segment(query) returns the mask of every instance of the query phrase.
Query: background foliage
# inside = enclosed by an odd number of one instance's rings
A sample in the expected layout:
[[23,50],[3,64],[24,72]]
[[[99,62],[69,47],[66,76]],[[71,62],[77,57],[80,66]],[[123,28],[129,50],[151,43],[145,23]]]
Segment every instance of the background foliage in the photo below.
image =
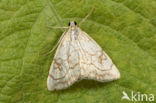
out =
[[[156,55],[156,0],[52,0],[54,1],[46,0],[0,0],[0,103],[56,103],[54,102],[63,103],[124,103],[129,101],[125,100],[121,101],[122,91],[124,91],[130,95],[131,91],[150,94],[152,93],[156,95]],[[66,26],[70,20],[76,20],[78,23],[94,6],[95,10],[92,14],[80,27],[94,39],[98,42],[98,43],[112,59],[121,73],[121,79],[113,82],[105,83],[101,83],[90,80],[83,80],[74,84],[74,85],[67,89],[62,91],[53,92],[49,92],[46,87],[46,80],[51,62],[53,58],[53,53],[47,56],[44,54],[51,50],[56,43],[63,32],[63,30],[50,29],[46,27],[50,25],[57,26]]]

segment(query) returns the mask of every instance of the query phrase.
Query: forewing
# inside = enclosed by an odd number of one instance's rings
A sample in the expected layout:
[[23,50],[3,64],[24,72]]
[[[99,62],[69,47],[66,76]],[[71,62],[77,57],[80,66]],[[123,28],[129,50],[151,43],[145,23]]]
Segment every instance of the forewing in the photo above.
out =
[[80,34],[78,39],[79,43],[80,51],[80,58],[81,78],[85,78],[97,80],[103,82],[115,80],[120,78],[120,74],[118,70],[112,61],[109,57],[102,49],[88,34],[84,32],[79,28],[79,34]]
[[69,32],[64,32],[66,33],[58,47],[56,52],[52,63],[50,68],[49,75],[47,79],[47,84],[48,90],[52,91],[56,89],[56,90],[60,89],[64,89],[73,84],[79,78],[80,74],[80,70],[79,55],[77,47],[77,43],[74,41],[72,39],[71,34],[70,36]]

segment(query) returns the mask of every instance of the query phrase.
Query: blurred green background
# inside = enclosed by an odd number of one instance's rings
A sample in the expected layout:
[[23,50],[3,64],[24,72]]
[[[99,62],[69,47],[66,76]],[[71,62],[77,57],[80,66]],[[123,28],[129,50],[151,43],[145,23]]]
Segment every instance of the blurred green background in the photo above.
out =
[[[156,0],[51,0],[0,0],[0,103],[132,103],[132,101],[125,100],[121,100],[123,90],[130,96],[132,90],[136,93],[140,92],[140,93],[149,95],[150,94],[156,95],[156,22]],[[111,82],[105,83],[101,83],[91,80],[83,80],[74,84],[66,90],[51,92],[48,91],[46,85],[46,81],[51,63],[53,59],[54,52],[49,55],[44,55],[52,49],[59,39],[64,30],[56,29],[50,29],[46,26],[67,26],[69,21],[72,20],[79,22],[86,16],[94,6],[95,9],[88,19],[81,25],[81,29],[90,35],[103,49],[112,59],[114,63],[118,68],[121,74],[121,79]],[[144,99],[141,103],[147,103]]]

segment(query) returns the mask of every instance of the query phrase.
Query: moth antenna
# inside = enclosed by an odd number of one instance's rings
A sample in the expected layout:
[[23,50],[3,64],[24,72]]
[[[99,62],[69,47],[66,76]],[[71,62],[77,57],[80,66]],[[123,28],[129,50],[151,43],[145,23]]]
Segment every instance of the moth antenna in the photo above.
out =
[[88,14],[87,14],[85,18],[84,18],[80,21],[79,26],[91,15],[94,9],[93,7]]
[[57,29],[67,29],[69,27],[59,27],[51,26],[47,26],[48,28]]

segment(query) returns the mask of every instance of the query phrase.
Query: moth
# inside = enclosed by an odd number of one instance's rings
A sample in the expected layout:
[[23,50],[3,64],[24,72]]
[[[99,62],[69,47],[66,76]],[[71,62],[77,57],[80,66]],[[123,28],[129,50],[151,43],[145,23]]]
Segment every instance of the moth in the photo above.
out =
[[[96,80],[102,82],[106,82],[116,80],[120,78],[120,73],[110,58],[96,42],[85,32],[81,30],[75,21],[70,21],[69,26],[65,32],[63,33],[61,38],[58,43],[58,47],[55,54],[54,58],[52,62],[47,80],[47,87],[49,91],[51,91],[63,89],[67,88],[73,84],[75,82],[82,79],[89,79]],[[81,24],[90,14],[89,14],[79,23]]]

